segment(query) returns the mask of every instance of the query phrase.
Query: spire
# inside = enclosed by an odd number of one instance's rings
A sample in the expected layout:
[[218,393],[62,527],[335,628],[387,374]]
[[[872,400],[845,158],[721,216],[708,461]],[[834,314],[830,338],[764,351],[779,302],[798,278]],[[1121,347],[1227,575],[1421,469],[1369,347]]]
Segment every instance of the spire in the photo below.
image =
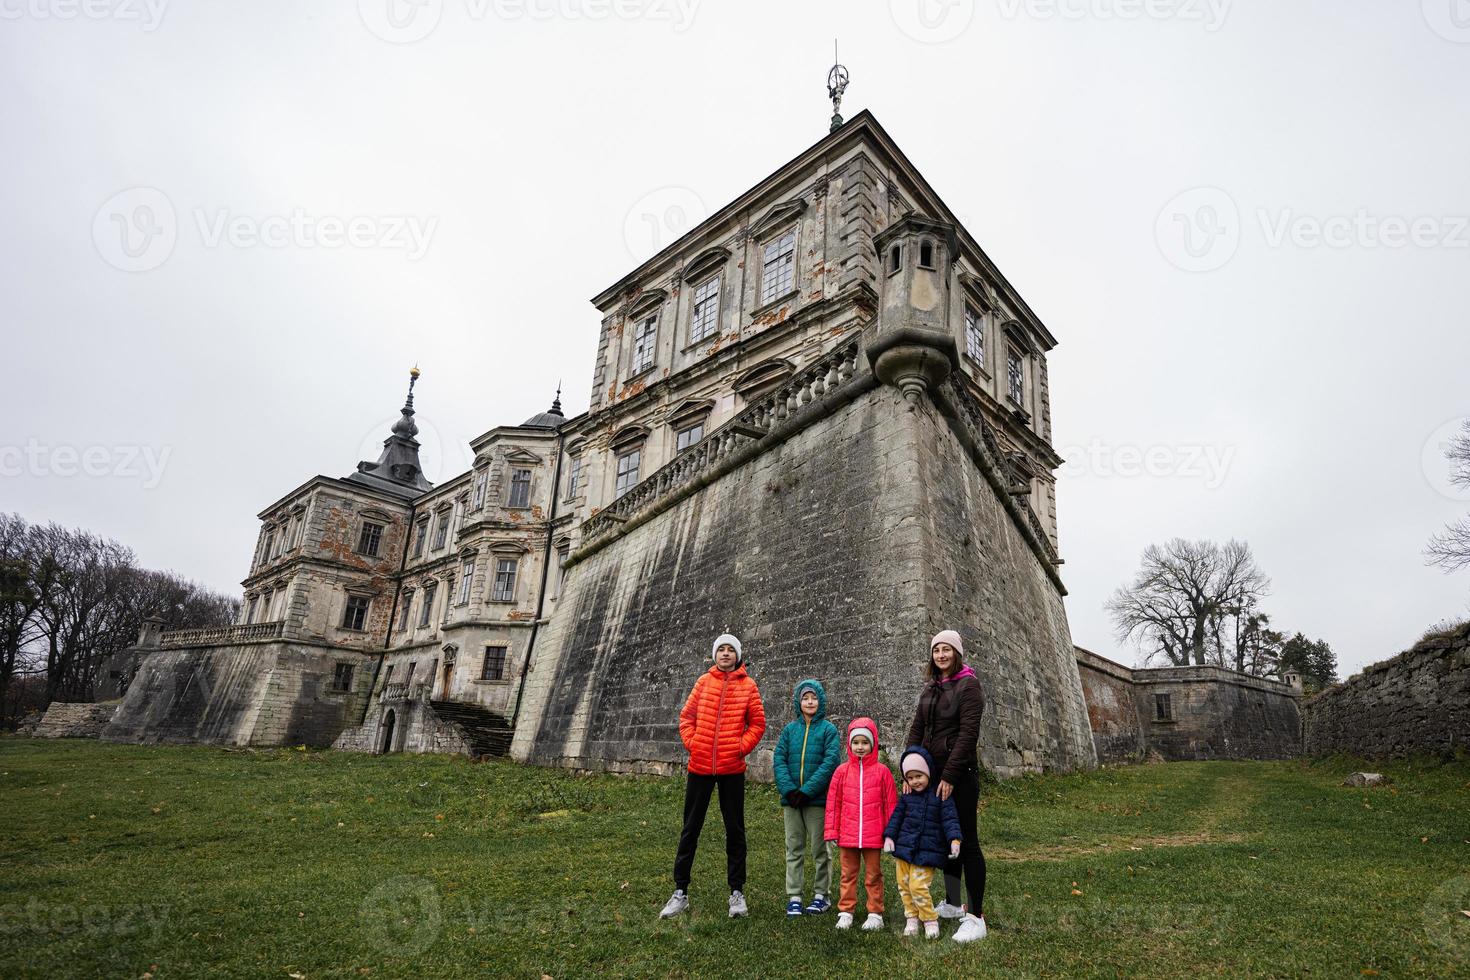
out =
[[562,382],[559,380],[554,400],[549,414],[564,415],[561,404],[560,397],[562,389]]
[[829,130],[834,132],[842,126],[843,119],[840,113],[841,100],[850,80],[848,71],[844,66],[837,62],[837,44],[834,38],[834,64],[829,73],[827,83],[829,97],[833,104],[833,112]]
[[416,365],[410,372],[410,382],[406,399],[399,418],[392,427],[390,434],[383,444],[383,450],[376,462],[365,461],[359,462],[357,471],[345,478],[350,481],[361,483],[402,496],[411,497],[433,488],[423,475],[419,455],[420,444],[415,438],[419,431],[414,419],[413,390],[421,373]]

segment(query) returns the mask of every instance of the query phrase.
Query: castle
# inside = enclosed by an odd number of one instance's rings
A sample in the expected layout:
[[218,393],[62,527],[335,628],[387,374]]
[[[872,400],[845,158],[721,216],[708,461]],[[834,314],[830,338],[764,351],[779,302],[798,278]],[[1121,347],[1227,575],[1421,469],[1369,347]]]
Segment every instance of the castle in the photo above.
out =
[[932,632],[958,628],[988,691],[981,760],[999,774],[1093,766],[1098,758],[1063,604],[1046,356],[1057,340],[868,111],[846,122],[593,298],[602,320],[589,410],[569,419],[559,406],[473,439],[473,469],[432,487],[419,468],[413,388],[378,457],[344,477],[315,476],[265,508],[236,626],[168,634],[148,627],[125,672],[126,694],[103,735],[109,739],[503,754],[542,764],[625,771],[668,771],[680,763],[677,711],[718,632],[739,633],[774,720],[783,717],[794,681],[821,676],[836,712],[871,715],[895,733],[907,728]]

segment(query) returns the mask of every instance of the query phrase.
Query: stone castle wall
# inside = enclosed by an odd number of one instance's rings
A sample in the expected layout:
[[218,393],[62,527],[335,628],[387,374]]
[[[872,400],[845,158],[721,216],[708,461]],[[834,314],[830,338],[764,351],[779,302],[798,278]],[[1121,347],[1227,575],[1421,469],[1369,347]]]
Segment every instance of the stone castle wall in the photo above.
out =
[[1104,762],[1140,761],[1145,757],[1147,743],[1133,679],[1133,670],[1078,647],[1076,657],[1097,759]]
[[[160,650],[143,654],[137,674],[102,737],[105,741],[270,746],[300,745],[329,747],[346,726],[358,724],[372,678],[373,657],[361,653],[280,640]],[[336,692],[331,689],[337,663],[353,663],[352,691]]]
[[1316,756],[1343,753],[1372,757],[1391,757],[1422,753],[1435,753],[1470,747],[1470,623],[1447,633],[1427,639],[1395,657],[1370,666],[1340,684],[1328,688],[1304,702],[1306,753]]
[[769,778],[770,755],[781,726],[792,718],[791,689],[802,678],[816,676],[827,686],[830,717],[842,726],[855,715],[872,715],[880,726],[879,742],[890,754],[899,750],[917,702],[929,636],[943,627],[959,629],[988,695],[981,739],[981,761],[1000,774],[1092,766],[1094,757],[1059,585],[957,440],[954,428],[927,399],[911,412],[898,390],[873,386],[869,375],[812,407],[788,433],[763,441],[762,452],[604,545],[575,555],[557,614],[536,645],[512,754],[523,761],[580,768],[668,772],[684,765],[677,725],[679,709],[698,674],[708,667],[713,636],[728,630],[743,637],[750,669],[762,690],[770,727],[751,760],[754,776]]

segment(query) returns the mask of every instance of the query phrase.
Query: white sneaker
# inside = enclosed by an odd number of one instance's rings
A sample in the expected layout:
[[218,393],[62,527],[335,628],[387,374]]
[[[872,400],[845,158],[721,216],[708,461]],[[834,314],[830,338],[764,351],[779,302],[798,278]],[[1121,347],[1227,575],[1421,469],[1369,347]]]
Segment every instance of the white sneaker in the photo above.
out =
[[745,898],[742,891],[738,890],[733,890],[729,900],[729,917],[734,918],[747,916],[747,906]]
[[912,937],[917,935],[919,928],[919,920],[915,917],[908,917],[902,935],[906,937]]
[[881,930],[884,926],[884,920],[881,914],[875,913],[869,913],[864,922],[861,928],[865,931],[874,931]]
[[840,930],[845,930],[850,928],[853,921],[853,917],[851,913],[844,912],[840,912],[837,917],[836,928]]
[[938,920],[924,923],[924,930],[926,939],[935,939],[939,938],[940,932]]
[[682,889],[676,889],[660,913],[660,919],[671,918],[683,912],[688,908],[689,900],[686,892]]
[[960,919],[965,917],[966,913],[962,907],[950,904],[946,901],[939,904],[936,908],[936,912],[941,919]]
[[952,938],[961,944],[986,938],[987,928],[983,918],[972,915],[967,915]]

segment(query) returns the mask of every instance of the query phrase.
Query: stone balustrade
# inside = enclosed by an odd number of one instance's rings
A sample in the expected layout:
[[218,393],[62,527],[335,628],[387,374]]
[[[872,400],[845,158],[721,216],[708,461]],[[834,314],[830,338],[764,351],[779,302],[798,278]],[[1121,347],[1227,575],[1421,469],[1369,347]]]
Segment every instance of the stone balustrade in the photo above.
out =
[[165,631],[160,635],[159,646],[164,649],[173,649],[196,646],[222,646],[245,642],[254,642],[274,640],[282,637],[284,621],[197,629]]
[[622,496],[585,522],[582,527],[582,542],[592,542],[690,484],[697,477],[731,455],[735,450],[759,441],[801,409],[825,397],[851,380],[858,372],[858,342],[854,340],[824,355],[810,365],[796,372],[785,384],[757,399],[725,424],[706,435],[704,439],[631,488]]

